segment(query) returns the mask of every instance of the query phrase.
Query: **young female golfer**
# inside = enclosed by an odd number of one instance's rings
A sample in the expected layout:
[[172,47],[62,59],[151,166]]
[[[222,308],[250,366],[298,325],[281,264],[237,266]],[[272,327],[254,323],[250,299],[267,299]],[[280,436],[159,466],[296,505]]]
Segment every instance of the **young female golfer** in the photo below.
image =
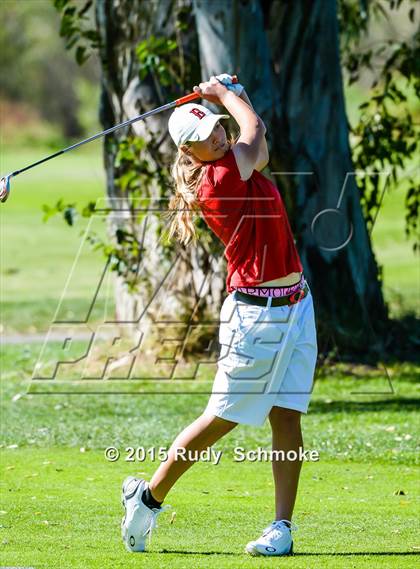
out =
[[[296,249],[283,202],[275,185],[260,173],[269,160],[265,137],[266,129],[243,90],[239,96],[214,77],[193,89],[203,98],[225,107],[240,126],[240,134],[235,143],[229,143],[220,120],[229,116],[215,114],[199,104],[187,104],[175,109],[169,120],[169,132],[179,150],[173,169],[176,192],[169,205],[174,214],[171,230],[184,243],[194,237],[193,209],[200,209],[208,226],[224,244],[227,263],[227,296],[221,309],[219,336],[221,351],[211,396],[203,414],[177,436],[168,452],[168,460],[160,464],[150,481],[129,477],[124,481],[122,496],[125,513],[122,523],[122,536],[129,551],[144,551],[146,537],[156,525],[156,518],[166,508],[160,505],[178,478],[194,464],[194,451],[207,449],[239,424],[262,425],[268,416],[272,431],[272,450],[282,453],[273,453],[272,468],[275,487],[275,518],[259,538],[247,544],[245,550],[252,555],[288,555],[294,549],[291,533],[297,527],[291,522],[302,462],[293,459],[303,445],[300,422],[301,413],[307,413],[317,355],[317,345],[312,296],[302,273],[302,266]],[[181,448],[187,451],[181,460],[176,450]]]

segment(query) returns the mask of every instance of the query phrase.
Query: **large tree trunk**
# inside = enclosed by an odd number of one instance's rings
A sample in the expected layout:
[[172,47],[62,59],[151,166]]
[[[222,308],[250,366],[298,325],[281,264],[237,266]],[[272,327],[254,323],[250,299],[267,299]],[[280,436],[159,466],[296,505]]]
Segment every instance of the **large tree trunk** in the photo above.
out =
[[270,150],[270,169],[286,203],[307,279],[310,283],[315,300],[321,349],[334,345],[347,351],[376,354],[382,350],[387,314],[378,277],[378,272],[362,212],[351,160],[339,57],[338,28],[335,0],[307,0],[299,2],[259,1],[208,2],[204,0],[194,0],[199,33],[201,62],[204,77],[226,71],[238,73],[240,79],[245,85],[256,110],[263,118],[267,126]]
[[273,144],[274,169],[306,173],[295,176],[290,201],[294,226],[303,263],[313,291],[318,309],[318,325],[323,337],[330,335],[338,346],[350,351],[378,353],[382,351],[387,314],[376,264],[361,207],[351,157],[339,54],[339,34],[335,0],[321,1],[307,1],[282,5],[273,1],[266,21],[272,25],[269,34],[274,64],[275,82],[282,104],[272,127],[282,135]]

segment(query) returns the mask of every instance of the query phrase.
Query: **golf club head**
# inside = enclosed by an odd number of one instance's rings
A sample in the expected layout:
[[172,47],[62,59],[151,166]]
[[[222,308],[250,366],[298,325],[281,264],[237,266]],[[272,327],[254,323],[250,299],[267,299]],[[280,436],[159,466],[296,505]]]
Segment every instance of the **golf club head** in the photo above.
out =
[[10,193],[10,176],[6,176],[0,179],[0,200],[1,202],[5,202],[8,198]]

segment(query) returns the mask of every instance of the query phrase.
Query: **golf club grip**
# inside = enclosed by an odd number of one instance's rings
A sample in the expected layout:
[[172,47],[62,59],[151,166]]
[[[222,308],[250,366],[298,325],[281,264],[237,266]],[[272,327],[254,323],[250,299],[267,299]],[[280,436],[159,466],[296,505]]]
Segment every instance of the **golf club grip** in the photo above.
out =
[[[198,94],[194,92],[187,95],[176,100],[176,106],[182,105],[186,103],[190,102],[199,98],[201,98],[199,94]],[[236,75],[232,75],[232,83],[238,83],[238,78]]]

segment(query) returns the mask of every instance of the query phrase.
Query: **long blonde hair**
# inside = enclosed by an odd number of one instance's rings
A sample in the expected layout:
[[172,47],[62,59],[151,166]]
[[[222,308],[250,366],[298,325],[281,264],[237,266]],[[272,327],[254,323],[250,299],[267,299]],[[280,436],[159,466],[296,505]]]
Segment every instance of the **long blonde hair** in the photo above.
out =
[[187,245],[193,241],[195,242],[197,238],[196,228],[194,224],[194,212],[200,209],[197,197],[197,190],[204,174],[205,168],[205,164],[195,159],[180,148],[179,148],[174,162],[171,168],[171,172],[174,182],[174,193],[169,200],[168,211],[165,216],[171,219],[167,237],[169,241],[174,237],[182,244]]
[[[164,215],[171,219],[167,236],[169,241],[174,237],[182,244],[187,245],[197,240],[197,234],[196,227],[194,223],[194,211],[205,210],[205,205],[203,201],[200,205],[197,196],[197,191],[204,175],[206,163],[201,161],[178,147],[178,151],[174,162],[171,168],[171,172],[174,182],[174,195],[170,198],[168,206],[168,212]],[[239,136],[227,132],[227,140],[230,149]]]

